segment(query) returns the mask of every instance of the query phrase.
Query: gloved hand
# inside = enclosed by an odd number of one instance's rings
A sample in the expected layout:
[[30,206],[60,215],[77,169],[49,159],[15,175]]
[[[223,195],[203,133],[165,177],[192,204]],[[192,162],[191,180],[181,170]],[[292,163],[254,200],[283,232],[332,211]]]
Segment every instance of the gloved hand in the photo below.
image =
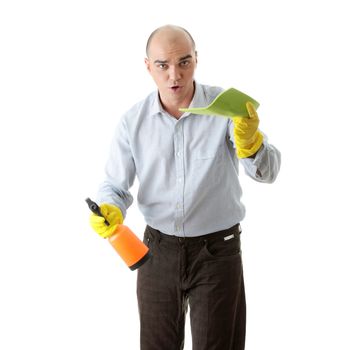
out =
[[[103,217],[97,215],[93,213],[90,217],[90,223],[92,227],[101,237],[106,238],[110,237],[116,230],[119,224],[122,224],[124,219],[121,210],[116,206],[109,204],[105,203],[100,205],[100,209]],[[111,225],[105,225],[105,218],[110,224]]]
[[246,106],[249,116],[249,118],[243,117],[233,117],[234,127],[234,138],[237,150],[237,154],[238,158],[246,158],[253,155],[258,151],[261,146],[263,142],[263,137],[262,133],[258,130],[259,122],[258,115],[252,103],[247,101]]

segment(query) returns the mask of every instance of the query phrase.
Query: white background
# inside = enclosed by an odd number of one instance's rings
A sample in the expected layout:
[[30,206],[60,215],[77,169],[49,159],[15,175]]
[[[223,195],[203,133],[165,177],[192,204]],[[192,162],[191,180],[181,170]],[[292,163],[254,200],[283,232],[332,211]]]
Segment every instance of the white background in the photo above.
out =
[[[153,29],[168,22],[188,28],[197,42],[198,58],[197,80],[203,83],[240,89],[260,101],[260,126],[282,153],[283,161],[279,177],[273,185],[255,183],[242,172],[243,200],[247,208],[242,239],[248,309],[246,350],[267,349],[272,350],[349,349],[350,304],[349,269],[349,190],[347,165],[349,157],[348,137],[349,115],[349,18],[344,1],[266,0],[193,2],[135,1],[28,1],[4,0],[0,6],[0,151],[1,155],[0,288],[0,348],[6,350],[119,349],[138,350],[138,316],[136,296],[136,272],[130,272],[108,243],[93,232],[88,223],[90,213],[84,201],[87,196],[94,197],[101,181],[113,131],[121,114],[155,88],[143,64],[145,42]],[[143,219],[135,203],[129,211],[125,222],[141,237],[144,229]],[[187,325],[186,349],[191,349],[190,331]]]

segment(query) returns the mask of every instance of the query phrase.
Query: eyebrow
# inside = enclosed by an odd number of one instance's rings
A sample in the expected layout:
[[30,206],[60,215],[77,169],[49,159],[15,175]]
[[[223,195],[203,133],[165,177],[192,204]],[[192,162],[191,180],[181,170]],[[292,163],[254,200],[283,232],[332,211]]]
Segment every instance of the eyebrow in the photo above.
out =
[[[179,59],[179,63],[180,62],[189,58],[192,58],[192,55],[188,54],[189,55],[184,56]],[[164,64],[169,62],[166,60],[158,60],[158,59],[153,62],[155,63]]]

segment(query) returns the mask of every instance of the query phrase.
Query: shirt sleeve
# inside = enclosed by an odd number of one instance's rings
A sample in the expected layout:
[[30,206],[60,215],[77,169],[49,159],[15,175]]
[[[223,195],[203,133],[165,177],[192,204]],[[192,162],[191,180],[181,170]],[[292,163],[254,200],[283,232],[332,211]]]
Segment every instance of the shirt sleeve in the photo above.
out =
[[135,178],[136,170],[129,139],[129,135],[125,118],[122,118],[117,127],[113,138],[108,159],[105,168],[105,179],[99,188],[97,198],[98,203],[107,203],[115,205],[121,209],[124,219],[126,216],[126,211],[133,201],[133,197],[129,191],[130,188],[133,184]]
[[273,183],[277,177],[280,169],[281,159],[281,155],[277,148],[272,145],[268,143],[266,136],[264,134],[264,140],[262,146],[256,154],[254,158],[244,158],[240,160],[240,161],[244,168],[246,174],[255,180],[259,182],[268,183]]
[[[259,182],[266,183],[273,183],[276,179],[280,169],[281,161],[281,155],[278,149],[272,145],[268,143],[268,137],[263,133],[264,139],[263,144],[259,150],[256,154],[254,158],[244,158],[240,159],[240,163],[241,163],[244,169],[246,174],[253,179]],[[233,134],[233,124],[231,120],[228,124],[229,130],[229,134],[231,141],[235,147],[234,139]]]

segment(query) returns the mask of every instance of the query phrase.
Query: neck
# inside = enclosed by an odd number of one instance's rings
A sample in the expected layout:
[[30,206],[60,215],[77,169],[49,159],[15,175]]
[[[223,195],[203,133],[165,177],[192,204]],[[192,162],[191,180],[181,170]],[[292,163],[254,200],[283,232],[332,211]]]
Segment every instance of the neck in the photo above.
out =
[[160,100],[164,110],[177,119],[179,119],[183,113],[183,112],[179,111],[179,108],[187,108],[190,104],[192,100],[195,90],[195,86],[193,82],[193,86],[192,90],[183,100],[179,101],[167,101],[167,100],[160,97]]
[[163,106],[165,111],[177,119],[179,119],[183,113],[184,112],[179,111],[179,108],[187,108],[188,106],[187,104],[185,107],[183,103],[180,103],[182,104],[172,106],[168,106],[168,107]]

